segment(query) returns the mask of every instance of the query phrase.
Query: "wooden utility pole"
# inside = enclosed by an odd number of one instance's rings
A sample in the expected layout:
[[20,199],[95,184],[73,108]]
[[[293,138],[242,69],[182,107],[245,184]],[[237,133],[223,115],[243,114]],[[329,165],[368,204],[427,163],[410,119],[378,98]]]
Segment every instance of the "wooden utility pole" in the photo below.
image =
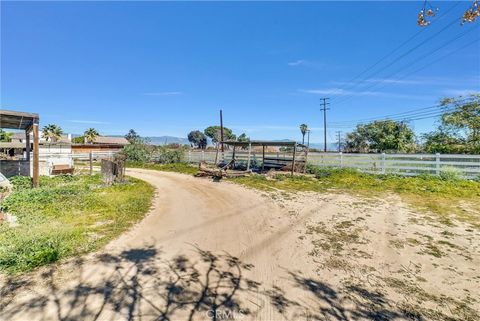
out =
[[220,131],[221,147],[221,152],[224,153],[224,147],[223,143],[224,139],[223,120],[222,109],[221,111],[220,109]]
[[323,111],[324,121],[324,152],[327,152],[327,128],[326,111],[330,109],[326,107],[330,104],[326,101],[330,98],[321,98],[321,99],[323,102],[323,107],[320,108],[320,111]]

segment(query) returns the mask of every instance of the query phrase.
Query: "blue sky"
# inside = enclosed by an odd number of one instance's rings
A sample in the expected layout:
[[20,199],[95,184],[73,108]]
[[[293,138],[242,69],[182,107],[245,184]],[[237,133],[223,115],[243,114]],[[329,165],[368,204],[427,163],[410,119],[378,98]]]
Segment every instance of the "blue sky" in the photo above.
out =
[[[298,125],[306,122],[312,129],[311,142],[321,142],[323,123],[319,107],[319,97],[331,97],[329,139],[333,139],[337,130],[348,131],[352,123],[342,122],[381,116],[435,105],[441,97],[458,95],[480,90],[480,21],[460,27],[460,18],[470,2],[434,2],[440,10],[430,26],[375,68],[355,81],[350,80],[418,32],[416,17],[422,2],[247,2],[243,3],[217,2],[1,2],[1,106],[5,109],[39,112],[42,124],[57,123],[67,132],[82,133],[87,127],[95,127],[103,134],[124,134],[132,127],[145,136],[171,135],[184,137],[192,129],[202,129],[218,122],[219,109],[223,108],[225,125],[238,133],[245,132],[254,139],[300,139]],[[435,119],[413,121],[412,126],[419,132],[431,130]]]

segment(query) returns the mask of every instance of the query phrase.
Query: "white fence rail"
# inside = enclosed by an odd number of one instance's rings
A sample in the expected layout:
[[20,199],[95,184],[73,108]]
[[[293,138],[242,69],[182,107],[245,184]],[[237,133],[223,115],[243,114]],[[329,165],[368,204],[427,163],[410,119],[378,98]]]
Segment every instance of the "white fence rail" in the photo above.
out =
[[[364,172],[380,174],[396,174],[406,176],[416,176],[422,174],[429,174],[438,175],[447,169],[454,168],[467,178],[476,178],[480,177],[480,155],[440,154],[361,154],[339,153],[309,153],[307,164],[312,165],[325,167],[348,168],[355,168]],[[210,163],[214,163],[216,152],[208,151],[198,152],[188,151],[185,156],[187,162],[196,163],[203,161]],[[288,153],[279,152],[281,153],[266,153],[266,156],[287,157]],[[262,157],[262,153],[252,153],[252,158],[261,161]],[[231,158],[231,152],[225,152],[225,159]],[[237,158],[244,156],[237,153]],[[218,157],[221,159],[221,152]]]
[[[464,177],[472,179],[480,177],[480,155],[440,154],[360,154],[338,153],[309,153],[307,163],[311,165],[326,167],[347,168],[355,168],[365,172],[379,174],[395,174],[407,176],[414,176],[422,174],[429,174],[438,175],[447,169],[454,168],[461,173]],[[52,164],[66,162],[73,165],[73,161],[96,161],[114,156],[115,152],[93,152],[91,153],[47,153],[39,155],[40,160]],[[214,163],[216,155],[216,151],[189,151],[185,153],[185,161],[192,163],[197,163],[201,161],[209,163]],[[265,153],[266,157],[288,158],[290,153],[279,152],[277,153]],[[251,152],[251,159],[261,163],[262,157],[262,152]],[[247,153],[242,151],[236,152],[236,159],[246,161],[247,157]],[[232,155],[232,151],[226,151],[223,156],[226,160],[231,159]],[[217,156],[222,160],[222,152]]]

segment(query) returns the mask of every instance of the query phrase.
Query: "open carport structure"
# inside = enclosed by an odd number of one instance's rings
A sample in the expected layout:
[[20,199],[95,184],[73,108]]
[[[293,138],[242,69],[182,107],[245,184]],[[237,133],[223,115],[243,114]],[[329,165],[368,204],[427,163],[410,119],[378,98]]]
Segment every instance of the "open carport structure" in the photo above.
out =
[[[35,113],[31,113],[6,110],[0,110],[0,128],[7,129],[24,130],[26,135],[25,146],[25,156],[23,159],[11,160],[0,160],[0,171],[4,176],[9,177],[17,175],[28,176],[32,176],[34,186],[38,188],[39,180],[39,115]],[[33,131],[33,159],[31,159],[32,144],[30,140],[30,135]]]
[[[224,145],[233,147],[232,156],[230,162],[234,166],[240,153],[245,154],[245,149],[247,152],[247,170],[250,170],[252,155],[252,149],[255,147],[261,147],[262,157],[262,163],[261,167],[262,171],[269,169],[282,169],[289,168],[292,174],[296,171],[305,171],[306,163],[308,155],[308,150],[307,146],[298,143],[294,141],[266,141],[261,140],[243,141],[232,141],[228,140],[220,142],[219,146]],[[282,156],[280,153],[267,153],[265,149],[269,147],[276,147],[285,149]],[[217,149],[217,160],[219,150]],[[241,148],[244,152],[239,152]]]

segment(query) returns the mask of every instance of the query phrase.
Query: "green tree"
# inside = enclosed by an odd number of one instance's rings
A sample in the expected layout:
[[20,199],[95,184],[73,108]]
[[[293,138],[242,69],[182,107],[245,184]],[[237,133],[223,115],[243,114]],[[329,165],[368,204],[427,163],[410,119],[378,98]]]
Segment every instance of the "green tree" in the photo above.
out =
[[153,151],[153,147],[141,142],[136,142],[125,145],[123,148],[123,151],[128,161],[136,162],[145,163],[151,160]]
[[97,130],[93,128],[90,128],[85,131],[83,136],[84,136],[86,142],[88,143],[92,143],[96,140],[94,139],[99,136],[99,134]]
[[44,126],[42,130],[43,135],[46,139],[47,141],[54,142],[58,141],[63,133],[63,131],[60,126],[59,126],[55,124],[49,124],[45,126]]
[[[221,140],[221,131],[220,126],[209,126],[204,130],[204,134],[208,137],[211,138],[213,143],[216,144]],[[224,127],[223,129],[224,135],[224,139],[227,140],[235,140],[236,136],[230,128]]]
[[424,142],[424,148],[425,152],[430,153],[444,153],[448,154],[463,153],[466,151],[465,139],[458,137],[442,128],[436,129],[436,131],[422,135]]
[[134,129],[130,129],[128,133],[124,136],[129,142],[131,144],[132,144],[143,141],[142,140],[142,138],[138,135]]
[[188,135],[188,139],[190,143],[198,148],[205,149],[207,145],[207,139],[205,135],[205,134],[198,130],[193,130],[195,131],[191,131]]
[[12,133],[11,132],[7,132],[2,129],[0,129],[0,141],[3,142],[10,142],[11,140]]
[[304,145],[305,136],[308,130],[308,126],[305,124],[301,124],[300,127],[299,126],[302,136],[302,145]]
[[237,141],[242,142],[246,142],[250,141],[250,138],[244,133],[242,133],[242,134],[238,136]]
[[414,133],[405,122],[389,120],[383,120],[381,121],[376,121],[366,124],[359,124],[353,132],[347,134],[345,145],[346,145],[345,149],[350,152],[412,152],[415,148],[415,137]]
[[480,153],[480,94],[472,94],[467,97],[449,98],[444,98],[441,102],[443,112],[440,118],[440,126],[434,131],[423,135],[425,151],[429,152],[448,153]]
[[455,98],[446,98],[441,101],[441,104],[445,111],[441,118],[442,125],[457,130],[461,130],[465,131],[468,140],[478,142],[480,139],[480,94],[471,94],[466,102],[463,97]]
[[82,144],[86,141],[85,140],[84,136],[80,136],[72,138],[72,143],[81,144]]

